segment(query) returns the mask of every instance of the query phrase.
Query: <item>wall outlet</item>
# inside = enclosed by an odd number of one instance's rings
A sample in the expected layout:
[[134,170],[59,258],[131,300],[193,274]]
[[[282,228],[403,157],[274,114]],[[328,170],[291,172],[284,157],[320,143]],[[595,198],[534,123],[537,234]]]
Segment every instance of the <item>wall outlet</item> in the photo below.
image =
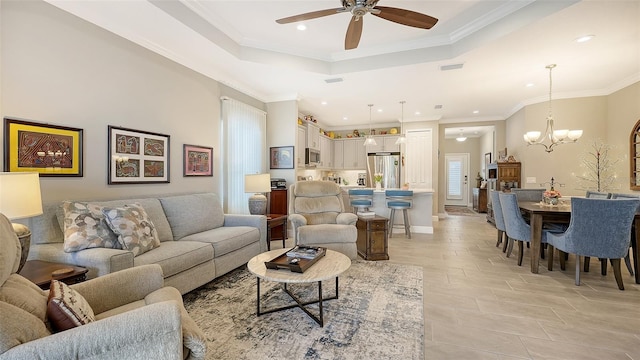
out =
[[536,182],[536,177],[526,177],[526,183],[530,184],[532,183],[536,183],[537,181]]

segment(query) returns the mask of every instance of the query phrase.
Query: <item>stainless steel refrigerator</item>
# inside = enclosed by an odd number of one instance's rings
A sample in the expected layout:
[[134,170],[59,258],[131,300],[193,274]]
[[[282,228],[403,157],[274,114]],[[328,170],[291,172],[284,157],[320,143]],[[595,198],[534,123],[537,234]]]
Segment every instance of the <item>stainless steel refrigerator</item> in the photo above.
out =
[[374,174],[382,174],[382,182],[381,184],[382,188],[401,188],[401,182],[400,176],[401,172],[401,157],[399,152],[379,152],[375,153],[369,153],[367,161],[367,187],[375,187],[374,178]]

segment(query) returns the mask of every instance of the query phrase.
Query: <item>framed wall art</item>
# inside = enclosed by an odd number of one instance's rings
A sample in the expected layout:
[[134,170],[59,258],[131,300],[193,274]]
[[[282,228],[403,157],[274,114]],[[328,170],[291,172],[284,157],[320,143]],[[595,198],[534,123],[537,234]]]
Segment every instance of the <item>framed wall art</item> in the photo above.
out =
[[4,172],[38,172],[40,176],[83,177],[83,129],[5,118],[4,123]]
[[294,169],[294,146],[285,146],[283,147],[270,147],[270,169]]
[[162,134],[112,126],[108,126],[108,184],[166,183],[170,182],[169,170],[170,136]]
[[491,165],[491,152],[489,152],[484,154],[484,176],[485,180],[488,179],[488,167],[490,163]]
[[184,176],[213,176],[212,168],[213,148],[201,146],[184,144],[183,149]]

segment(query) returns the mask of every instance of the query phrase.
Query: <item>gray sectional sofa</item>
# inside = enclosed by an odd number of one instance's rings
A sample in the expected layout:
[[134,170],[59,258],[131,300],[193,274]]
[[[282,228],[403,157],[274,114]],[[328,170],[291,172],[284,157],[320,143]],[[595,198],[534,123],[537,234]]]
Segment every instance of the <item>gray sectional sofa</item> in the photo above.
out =
[[64,252],[64,213],[60,202],[43,205],[44,215],[33,218],[28,224],[32,232],[32,237],[29,258],[77,265],[89,268],[87,277],[92,278],[132,267],[149,264],[157,264],[161,266],[164,275],[165,285],[174,287],[184,294],[246,263],[254,256],[267,250],[266,239],[266,217],[258,215],[224,214],[218,196],[212,193],[201,193],[152,198],[126,199],[107,201],[87,201],[85,202],[108,207],[121,207],[128,204],[138,203],[143,207],[155,227],[160,241],[160,246],[136,256],[131,251],[112,248],[90,248],[73,252]]

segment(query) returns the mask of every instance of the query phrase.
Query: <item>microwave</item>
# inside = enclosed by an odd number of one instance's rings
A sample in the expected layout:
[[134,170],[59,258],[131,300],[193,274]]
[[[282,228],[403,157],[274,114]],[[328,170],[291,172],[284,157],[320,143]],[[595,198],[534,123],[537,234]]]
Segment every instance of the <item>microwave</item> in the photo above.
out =
[[310,166],[316,166],[320,164],[320,152],[317,150],[309,148],[305,148],[305,165]]

